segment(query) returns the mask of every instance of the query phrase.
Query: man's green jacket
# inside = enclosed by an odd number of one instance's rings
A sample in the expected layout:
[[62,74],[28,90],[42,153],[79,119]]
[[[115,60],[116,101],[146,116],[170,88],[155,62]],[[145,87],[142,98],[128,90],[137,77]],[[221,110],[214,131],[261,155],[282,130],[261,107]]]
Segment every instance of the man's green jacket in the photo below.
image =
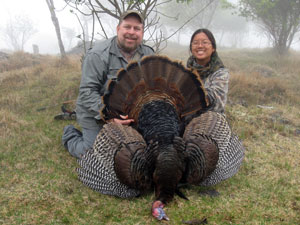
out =
[[[91,49],[89,50],[84,59],[82,67],[82,74],[76,108],[76,113],[77,121],[82,128],[94,128],[104,123],[100,121],[100,116],[99,111],[102,105],[101,96],[106,92],[106,82],[111,79],[115,79],[117,73],[120,68],[126,68],[128,63],[125,57],[121,53],[117,45],[117,40],[116,36],[97,44]],[[141,44],[138,48],[133,58],[138,60],[145,56],[154,54],[153,49],[147,45]]]

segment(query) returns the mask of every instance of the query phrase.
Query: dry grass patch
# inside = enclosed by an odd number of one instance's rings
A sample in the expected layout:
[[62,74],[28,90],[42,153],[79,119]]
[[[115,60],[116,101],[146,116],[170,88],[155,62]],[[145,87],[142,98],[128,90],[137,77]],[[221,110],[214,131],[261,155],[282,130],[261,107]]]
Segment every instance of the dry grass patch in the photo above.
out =
[[29,67],[31,67],[42,63],[46,61],[49,63],[50,62],[53,60],[56,60],[56,57],[51,56],[39,55],[33,55],[28,53],[20,52],[16,52],[10,55],[9,55],[8,59],[1,60],[0,63],[0,73],[6,71],[18,70],[22,68]]
[[296,94],[294,89],[291,89],[290,85],[283,78],[279,77],[265,77],[255,72],[245,74],[243,71],[239,73],[231,73],[229,85],[229,101],[235,101],[238,103],[246,105],[257,105],[272,104],[276,103],[281,104],[299,104],[300,96]]

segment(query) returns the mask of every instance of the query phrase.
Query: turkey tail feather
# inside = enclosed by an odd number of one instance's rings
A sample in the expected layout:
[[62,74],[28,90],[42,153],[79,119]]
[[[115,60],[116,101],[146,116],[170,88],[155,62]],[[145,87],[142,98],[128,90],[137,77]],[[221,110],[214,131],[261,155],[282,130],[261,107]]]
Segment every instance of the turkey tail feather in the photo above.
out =
[[139,112],[141,111],[142,106],[151,101],[156,100],[162,100],[168,102],[176,107],[178,113],[181,117],[191,113],[205,109],[208,104],[205,90],[199,75],[195,72],[183,66],[180,62],[172,60],[165,56],[152,55],[144,57],[140,63],[136,62],[133,62],[128,65],[126,69],[121,69],[118,73],[117,81],[112,81],[109,83],[108,92],[102,98],[104,106],[100,111],[102,119],[112,118],[117,114],[121,114],[128,115],[137,122]]

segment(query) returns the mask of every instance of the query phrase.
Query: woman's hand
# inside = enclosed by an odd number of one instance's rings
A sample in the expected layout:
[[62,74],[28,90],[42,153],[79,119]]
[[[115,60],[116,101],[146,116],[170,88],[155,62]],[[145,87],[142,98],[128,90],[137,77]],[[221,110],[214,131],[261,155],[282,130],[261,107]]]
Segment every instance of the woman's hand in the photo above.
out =
[[109,121],[117,123],[124,125],[128,125],[133,122],[135,121],[132,119],[128,119],[128,115],[125,116],[121,115],[120,114],[120,118],[122,119],[114,118]]

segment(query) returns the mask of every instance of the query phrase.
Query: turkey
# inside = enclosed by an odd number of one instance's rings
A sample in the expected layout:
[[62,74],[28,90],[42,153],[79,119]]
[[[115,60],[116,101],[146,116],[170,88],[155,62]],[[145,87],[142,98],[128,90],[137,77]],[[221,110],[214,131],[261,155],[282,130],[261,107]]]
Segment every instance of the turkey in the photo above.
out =
[[[243,160],[244,150],[237,136],[233,134],[224,116],[215,112],[208,111],[208,103],[206,93],[202,83],[197,73],[186,68],[179,62],[171,60],[167,56],[146,56],[139,62],[131,62],[126,69],[121,69],[118,73],[117,80],[113,80],[108,83],[108,92],[102,97],[103,107],[100,112],[102,119],[108,121],[98,135],[93,146],[78,162],[80,166],[77,170],[79,178],[84,184],[101,193],[126,198],[132,198],[140,195],[145,191],[155,190],[155,199],[152,204],[152,215],[158,219],[169,219],[162,208],[173,199],[176,193],[184,197],[178,189],[178,183],[186,183],[196,185],[213,185],[234,175],[238,170]],[[130,126],[109,122],[111,118],[118,117],[125,114],[134,119],[134,123]]]

